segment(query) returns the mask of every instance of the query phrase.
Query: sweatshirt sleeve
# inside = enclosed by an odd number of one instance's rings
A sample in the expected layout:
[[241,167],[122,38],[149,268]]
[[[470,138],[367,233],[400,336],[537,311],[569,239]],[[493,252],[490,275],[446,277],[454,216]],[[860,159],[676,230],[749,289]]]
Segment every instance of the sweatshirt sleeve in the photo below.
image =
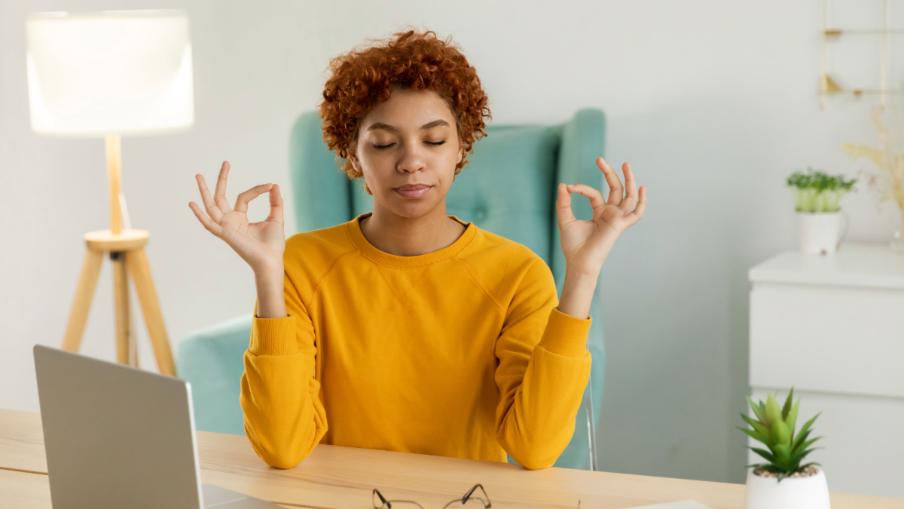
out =
[[244,370],[241,381],[240,403],[243,411],[245,432],[255,451],[266,463],[275,468],[292,468],[308,456],[327,431],[327,419],[320,397],[320,384],[315,375],[317,344],[313,323],[296,287],[286,273],[284,292],[287,316],[280,318],[262,318],[257,316],[258,302],[255,302],[249,346],[243,357]]
[[495,381],[499,391],[499,400],[496,411],[497,438],[506,451],[526,469],[537,469],[553,466],[573,436],[576,417],[590,373],[591,356],[586,346],[587,336],[593,318],[580,319],[559,311],[555,284],[551,271],[542,259],[538,258],[526,272],[520,282],[507,311],[504,324],[495,346],[496,366]]

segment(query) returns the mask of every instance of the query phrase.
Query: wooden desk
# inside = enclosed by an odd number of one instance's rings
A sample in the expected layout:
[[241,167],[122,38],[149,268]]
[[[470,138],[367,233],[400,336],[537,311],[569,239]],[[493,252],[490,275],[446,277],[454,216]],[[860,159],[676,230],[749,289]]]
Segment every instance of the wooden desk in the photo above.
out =
[[[447,501],[460,495],[477,481],[483,483],[495,508],[576,507],[580,498],[582,508],[617,508],[695,498],[715,509],[743,509],[744,485],[554,468],[536,471],[526,471],[508,464],[324,445],[317,446],[312,455],[293,470],[273,470],[257,458],[244,436],[199,432],[198,443],[203,482],[215,484],[290,507],[371,508],[371,489],[377,486],[387,497],[415,499],[427,508],[440,507]],[[0,508],[50,509],[50,497],[40,417],[37,413],[0,410]],[[832,509],[903,509],[904,500],[832,494]]]

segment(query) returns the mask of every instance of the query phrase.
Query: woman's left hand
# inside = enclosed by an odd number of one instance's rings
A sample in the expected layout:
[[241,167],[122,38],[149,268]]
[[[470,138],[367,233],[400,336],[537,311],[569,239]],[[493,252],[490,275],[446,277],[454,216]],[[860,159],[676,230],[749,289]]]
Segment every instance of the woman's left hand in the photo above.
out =
[[[646,203],[646,190],[643,185],[638,189],[629,163],[623,163],[622,168],[625,178],[624,187],[617,175],[602,157],[597,157],[596,163],[603,173],[610,190],[608,198],[604,201],[600,191],[587,185],[559,183],[556,204],[561,246],[566,259],[567,272],[582,275],[599,276],[603,263],[616,240],[624,230],[637,222],[643,215]],[[571,207],[571,193],[577,193],[589,199],[593,212],[592,220],[577,220]]]

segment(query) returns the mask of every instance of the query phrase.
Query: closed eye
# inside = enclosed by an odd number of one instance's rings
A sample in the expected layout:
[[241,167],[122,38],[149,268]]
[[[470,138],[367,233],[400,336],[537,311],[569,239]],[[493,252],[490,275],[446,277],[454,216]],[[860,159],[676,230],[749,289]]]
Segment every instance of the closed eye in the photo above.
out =
[[[389,143],[391,144],[379,145],[374,144],[373,147],[377,149],[385,149],[391,147],[395,145],[395,143]],[[446,140],[442,140],[442,141],[435,142],[427,141],[425,143],[436,146],[444,144]]]

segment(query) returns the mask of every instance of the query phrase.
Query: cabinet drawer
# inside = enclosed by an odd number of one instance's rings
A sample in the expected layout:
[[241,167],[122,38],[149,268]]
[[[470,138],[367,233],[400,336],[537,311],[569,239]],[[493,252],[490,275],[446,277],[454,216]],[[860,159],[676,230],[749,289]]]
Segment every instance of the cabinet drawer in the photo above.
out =
[[902,290],[758,282],[754,284],[750,297],[750,381],[753,386],[787,388],[793,386],[803,390],[897,397],[904,397],[904,294]]

